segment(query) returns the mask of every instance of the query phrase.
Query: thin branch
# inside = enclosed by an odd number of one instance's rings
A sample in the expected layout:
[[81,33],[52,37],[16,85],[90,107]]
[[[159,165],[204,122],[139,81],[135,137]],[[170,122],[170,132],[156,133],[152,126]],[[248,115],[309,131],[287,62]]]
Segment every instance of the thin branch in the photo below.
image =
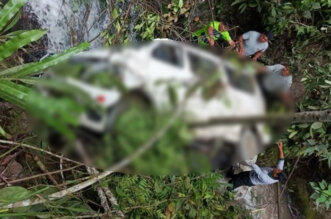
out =
[[[62,169],[63,171],[63,158],[62,160],[63,156],[62,154],[61,156],[59,166],[61,171],[60,174],[61,175],[62,183],[66,182],[65,181],[64,176]],[[66,184],[64,187],[66,188]]]
[[0,143],[4,144],[15,145],[22,147],[28,148],[34,150],[42,152],[52,156],[56,157],[60,159],[66,160],[66,161],[74,163],[78,165],[85,165],[85,164],[71,159],[67,158],[62,155],[58,155],[56,154],[45,150],[34,146],[22,143],[14,142],[15,141],[1,140],[0,138]]
[[13,151],[17,149],[19,146],[16,146],[12,148],[4,153],[0,155],[0,160],[3,156],[4,157],[8,154],[9,154]]
[[[103,189],[108,199],[112,205],[113,206],[117,207],[118,205],[117,199],[115,197],[108,187],[103,187]],[[121,217],[125,217],[124,213],[120,210],[115,210],[116,214],[117,215]]]
[[[60,170],[50,172],[46,173],[39,174],[27,177],[14,180],[10,181],[8,181],[8,183],[13,184],[20,182],[27,181],[25,180],[30,180],[36,178],[44,176],[51,174],[56,174],[62,172],[70,171],[79,167],[83,165],[76,165],[76,166]],[[0,185],[5,185],[4,183],[0,183]]]
[[34,157],[33,155],[33,158],[36,163],[41,170],[46,174],[50,181],[52,181],[53,184],[60,190],[61,188],[58,184],[54,177],[53,178],[52,174],[49,174],[49,172],[46,167],[39,158],[39,157],[35,155]]
[[[108,215],[104,214],[101,214],[97,213],[97,214],[90,215],[86,215],[76,216],[74,217],[75,219],[86,218],[103,218]],[[71,216],[67,216],[58,218],[59,219],[72,219],[73,217]]]
[[[110,217],[111,215],[111,210],[108,204],[107,199],[107,198],[104,191],[101,186],[98,186],[97,188],[97,192],[100,199],[100,203],[102,207],[103,207],[106,214]],[[84,149],[83,146],[79,140],[77,140],[75,144],[76,151],[78,152],[83,159],[84,163],[85,163],[91,166],[91,162]],[[95,168],[93,168],[86,166],[87,171],[90,175],[94,175],[99,173],[98,172]]]
[[289,180],[293,174],[295,169],[296,169],[296,167],[301,157],[300,155],[299,158],[298,156],[293,167],[286,181],[282,190],[280,194],[281,197],[285,191],[286,188],[289,181]]

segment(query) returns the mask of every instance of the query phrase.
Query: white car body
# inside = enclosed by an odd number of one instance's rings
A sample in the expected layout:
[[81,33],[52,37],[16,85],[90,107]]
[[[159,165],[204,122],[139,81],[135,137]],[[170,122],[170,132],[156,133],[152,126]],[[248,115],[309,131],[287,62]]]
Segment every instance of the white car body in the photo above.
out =
[[[146,94],[156,108],[164,109],[170,106],[168,92],[168,86],[171,85],[176,88],[178,102],[182,102],[188,89],[198,80],[198,76],[193,72],[192,67],[193,63],[190,61],[190,57],[199,57],[217,67],[220,72],[226,72],[225,66],[231,67],[231,64],[212,54],[200,49],[167,39],[159,39],[138,48],[125,48],[119,51],[104,50],[90,51],[79,54],[76,58],[93,57],[101,59],[110,64],[121,66],[121,76],[123,84],[130,90],[141,90]],[[247,74],[254,91],[250,93],[237,88],[231,85],[227,74],[222,74],[221,79],[223,86],[218,95],[208,100],[202,99],[202,89],[196,90],[188,99],[184,107],[185,115],[186,119],[191,122],[204,121],[219,117],[259,116],[266,113],[265,102],[260,89],[255,78],[247,72],[241,72]],[[233,125],[217,125],[200,128],[195,128],[194,132],[197,139],[203,139],[220,138],[233,143],[239,143],[241,139],[242,131],[245,125],[239,124]],[[121,92],[113,88],[105,89],[93,86],[78,80],[67,78],[68,83],[77,87],[85,91],[94,99],[98,101],[102,97],[102,101],[99,101],[100,105],[108,109],[116,105],[121,98]],[[180,60],[178,65],[171,64],[154,57],[157,53],[157,49],[163,47],[173,47]],[[96,122],[90,119],[84,114],[81,119],[81,124],[86,127],[99,132],[105,131],[107,118],[103,118],[102,121]],[[263,132],[263,124],[259,124],[255,127],[262,144],[265,145],[270,142],[270,134]]]

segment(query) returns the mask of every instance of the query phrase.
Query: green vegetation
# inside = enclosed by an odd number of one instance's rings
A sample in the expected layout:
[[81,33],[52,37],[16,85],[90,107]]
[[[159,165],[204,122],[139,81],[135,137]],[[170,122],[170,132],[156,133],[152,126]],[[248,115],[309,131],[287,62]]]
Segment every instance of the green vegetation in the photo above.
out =
[[243,215],[244,211],[234,206],[228,201],[233,198],[233,194],[225,189],[230,185],[224,185],[217,183],[221,176],[218,174],[207,174],[203,176],[165,177],[162,178],[156,177],[151,178],[147,177],[145,178],[137,176],[115,176],[110,179],[110,185],[116,186],[115,194],[122,206],[127,206],[125,212],[128,217],[157,218],[194,218],[198,217],[203,218],[210,218],[214,217],[221,218],[234,218]]
[[322,181],[318,183],[312,182],[310,184],[313,189],[314,189],[314,193],[311,196],[312,199],[314,199],[317,206],[321,206],[326,208],[328,210],[331,204],[331,184],[326,183],[325,179],[324,181],[323,179]]
[[[37,83],[38,78],[34,77],[33,76],[65,60],[71,56],[87,48],[89,44],[85,43],[77,47],[68,49],[62,53],[47,58],[39,62],[25,64],[3,68],[0,72],[0,97],[7,101],[17,105],[31,113],[33,115],[38,117],[48,124],[69,137],[73,137],[73,135],[66,126],[68,124],[72,125],[77,124],[77,118],[82,109],[65,99],[61,101],[52,99],[44,96],[34,91],[28,84],[33,83]],[[7,58],[14,54],[14,52],[32,42],[36,41],[42,37],[46,32],[45,30],[33,30],[27,31],[21,30],[8,33],[18,20],[17,13],[27,0],[11,0],[0,10],[0,26],[1,38],[3,42],[0,47],[0,59],[2,66],[6,66],[5,58]],[[1,128],[2,135],[6,135],[5,130]]]

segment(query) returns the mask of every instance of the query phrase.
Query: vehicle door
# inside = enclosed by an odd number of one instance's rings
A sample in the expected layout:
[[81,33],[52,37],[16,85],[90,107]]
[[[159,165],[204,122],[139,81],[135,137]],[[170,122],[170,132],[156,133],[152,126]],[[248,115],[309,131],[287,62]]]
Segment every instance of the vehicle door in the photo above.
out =
[[191,70],[197,77],[199,81],[198,87],[188,102],[188,109],[193,116],[194,116],[193,120],[204,120],[226,114],[231,112],[231,107],[229,101],[230,101],[227,92],[225,80],[223,71],[220,64],[217,60],[201,55],[196,52],[188,52],[188,58],[190,65]]
[[186,52],[184,46],[180,45],[166,43],[164,42],[160,42],[153,47],[150,52],[150,57],[148,62],[147,71],[144,77],[146,82],[146,88],[151,97],[158,106],[161,107],[168,104],[170,100],[169,93],[171,89],[176,92],[175,94],[177,102],[182,100],[184,95],[185,86],[189,83],[192,78],[192,74],[187,70],[187,63]]

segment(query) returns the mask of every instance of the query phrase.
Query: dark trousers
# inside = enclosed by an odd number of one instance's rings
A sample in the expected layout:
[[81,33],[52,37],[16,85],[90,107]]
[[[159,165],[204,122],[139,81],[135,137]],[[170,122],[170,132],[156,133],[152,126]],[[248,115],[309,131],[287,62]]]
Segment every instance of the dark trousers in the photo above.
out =
[[227,177],[231,178],[230,183],[234,184],[233,185],[233,189],[237,188],[241,186],[254,186],[254,185],[251,181],[249,176],[251,171],[247,171],[241,172],[238,174],[233,174],[233,170],[231,169],[229,173],[228,171]]

